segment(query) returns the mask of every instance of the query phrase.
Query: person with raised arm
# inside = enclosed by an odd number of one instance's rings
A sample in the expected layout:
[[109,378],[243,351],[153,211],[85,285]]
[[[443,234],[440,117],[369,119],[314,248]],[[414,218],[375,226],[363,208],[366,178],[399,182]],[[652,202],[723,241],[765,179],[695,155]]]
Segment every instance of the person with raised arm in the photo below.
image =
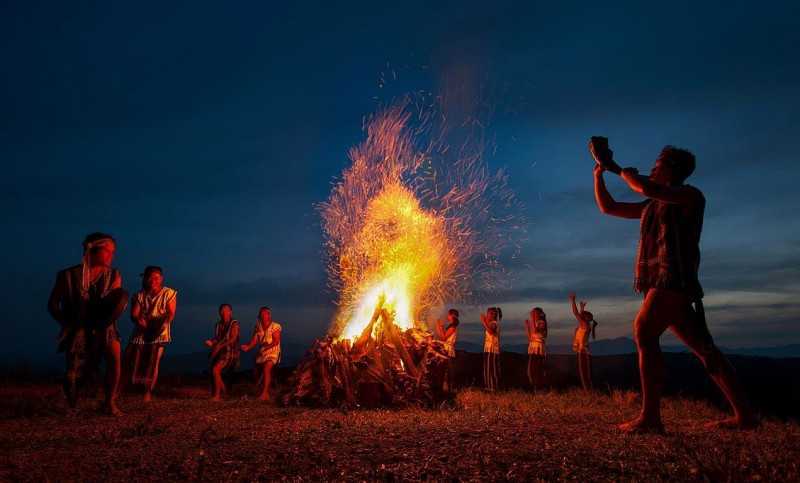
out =
[[586,302],[580,300],[580,311],[575,302],[576,295],[574,291],[568,295],[571,301],[573,314],[579,323],[574,332],[573,349],[578,358],[578,372],[582,388],[587,391],[593,390],[593,385],[589,345],[589,337],[595,338],[595,331],[597,324],[591,312],[585,310]]
[[[695,156],[687,150],[669,146],[664,147],[657,158],[649,176],[643,176],[634,168],[619,169],[605,138],[595,137],[590,144],[590,150],[597,163],[594,169],[594,188],[597,205],[602,213],[623,218],[640,220],[640,239],[635,271],[634,290],[644,295],[644,301],[634,322],[634,334],[639,356],[639,367],[643,398],[641,413],[636,419],[618,426],[621,430],[634,433],[663,432],[660,406],[664,371],[664,361],[659,339],[668,328],[700,358],[710,376],[732,405],[734,417],[712,423],[708,426],[744,429],[756,428],[760,424],[747,402],[738,378],[731,364],[714,343],[707,325],[702,300],[704,294],[698,276],[700,257],[699,244],[706,201],[701,190],[684,182],[695,170]],[[607,189],[603,175],[607,169],[618,172],[630,189],[647,199],[637,202],[620,202],[615,200]]]

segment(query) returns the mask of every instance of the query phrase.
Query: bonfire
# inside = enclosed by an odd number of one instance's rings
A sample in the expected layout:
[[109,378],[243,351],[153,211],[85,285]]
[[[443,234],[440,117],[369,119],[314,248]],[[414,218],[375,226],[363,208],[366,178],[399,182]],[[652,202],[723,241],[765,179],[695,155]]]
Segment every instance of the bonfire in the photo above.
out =
[[321,341],[315,340],[304,359],[295,370],[293,390],[285,396],[284,403],[292,404],[330,405],[340,403],[352,407],[408,406],[436,407],[453,400],[454,392],[443,390],[448,360],[442,341],[434,340],[431,334],[421,329],[413,328],[402,330],[394,323],[395,313],[383,307],[386,298],[382,295],[375,307],[374,313],[367,326],[354,342],[346,338],[337,340],[331,335]]
[[428,99],[416,104],[408,97],[370,116],[365,124],[366,140],[350,151],[351,164],[333,189],[330,198],[319,206],[326,243],[327,270],[331,287],[338,295],[338,313],[327,336],[314,342],[294,372],[291,389],[283,398],[285,404],[303,404],[364,406],[441,405],[454,397],[443,388],[448,360],[443,346],[427,329],[427,317],[446,300],[466,300],[475,289],[494,288],[504,277],[499,255],[509,248],[517,248],[512,235],[522,229],[521,210],[501,171],[492,175],[483,162],[484,142],[471,142],[451,150],[445,116],[435,111]]

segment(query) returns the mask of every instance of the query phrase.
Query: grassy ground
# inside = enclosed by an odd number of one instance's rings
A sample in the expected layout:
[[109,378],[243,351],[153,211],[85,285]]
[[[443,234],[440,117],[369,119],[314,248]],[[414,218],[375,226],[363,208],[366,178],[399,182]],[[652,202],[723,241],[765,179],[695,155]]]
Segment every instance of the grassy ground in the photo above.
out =
[[619,434],[614,427],[638,414],[638,393],[587,394],[576,390],[542,394],[512,391],[491,395],[474,389],[460,392],[457,408],[434,410],[405,409],[401,410],[345,411],[334,409],[283,408],[253,400],[255,388],[249,383],[238,384],[230,400],[216,404],[208,401],[204,384],[165,381],[147,406],[135,395],[128,395],[119,403],[126,416],[120,419],[97,415],[98,400],[85,400],[78,411],[66,411],[57,384],[7,385],[0,390],[0,481],[129,480],[163,481],[174,480],[246,481],[255,480],[412,480],[667,480],[800,481],[800,422],[766,420],[763,428],[750,432],[704,430],[700,423],[724,416],[709,404],[685,399],[666,399],[664,410],[667,436]]

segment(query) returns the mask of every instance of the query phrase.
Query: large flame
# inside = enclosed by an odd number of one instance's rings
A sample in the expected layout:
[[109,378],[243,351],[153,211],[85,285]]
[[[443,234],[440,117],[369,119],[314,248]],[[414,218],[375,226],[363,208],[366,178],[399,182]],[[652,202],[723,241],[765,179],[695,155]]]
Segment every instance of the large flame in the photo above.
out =
[[429,310],[444,301],[469,297],[473,289],[492,289],[503,275],[498,259],[501,251],[510,246],[519,248],[512,240],[511,233],[522,228],[518,222],[519,207],[503,173],[490,174],[483,161],[484,141],[464,144],[451,151],[445,123],[434,124],[433,119],[447,119],[428,104],[424,109],[407,98],[372,115],[365,124],[367,139],[349,152],[352,163],[343,173],[342,180],[335,185],[328,201],[320,205],[326,241],[330,285],[339,293],[339,311],[331,332],[345,338],[356,338],[369,323],[379,296],[386,295],[385,307],[395,312],[395,323],[402,328],[413,327],[426,317]]
[[[360,255],[367,268],[360,278],[363,282],[355,289],[358,306],[351,321],[344,330],[343,336],[349,338],[356,337],[364,329],[373,313],[375,302],[382,293],[386,296],[385,307],[396,312],[395,324],[403,328],[414,327],[414,312],[413,301],[423,298],[432,286],[448,255],[446,251],[446,237],[439,219],[422,209],[419,201],[410,190],[399,184],[389,184],[366,205],[364,226],[348,251]],[[340,261],[342,271],[346,272],[355,268],[347,266],[349,257],[343,257]]]

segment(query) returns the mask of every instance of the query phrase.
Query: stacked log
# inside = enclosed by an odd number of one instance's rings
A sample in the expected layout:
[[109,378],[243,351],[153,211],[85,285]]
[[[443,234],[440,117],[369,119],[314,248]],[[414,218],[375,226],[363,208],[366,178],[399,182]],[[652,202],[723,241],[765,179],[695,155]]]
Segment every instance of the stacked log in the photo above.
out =
[[358,339],[353,343],[348,339],[337,339],[330,334],[321,340],[315,340],[293,372],[289,392],[284,395],[282,400],[285,405],[364,407],[402,407],[412,405],[424,407],[437,407],[454,400],[454,394],[444,389],[448,358],[442,342],[434,339],[431,333],[415,328],[401,330],[393,322],[393,316],[379,305],[373,319]]

